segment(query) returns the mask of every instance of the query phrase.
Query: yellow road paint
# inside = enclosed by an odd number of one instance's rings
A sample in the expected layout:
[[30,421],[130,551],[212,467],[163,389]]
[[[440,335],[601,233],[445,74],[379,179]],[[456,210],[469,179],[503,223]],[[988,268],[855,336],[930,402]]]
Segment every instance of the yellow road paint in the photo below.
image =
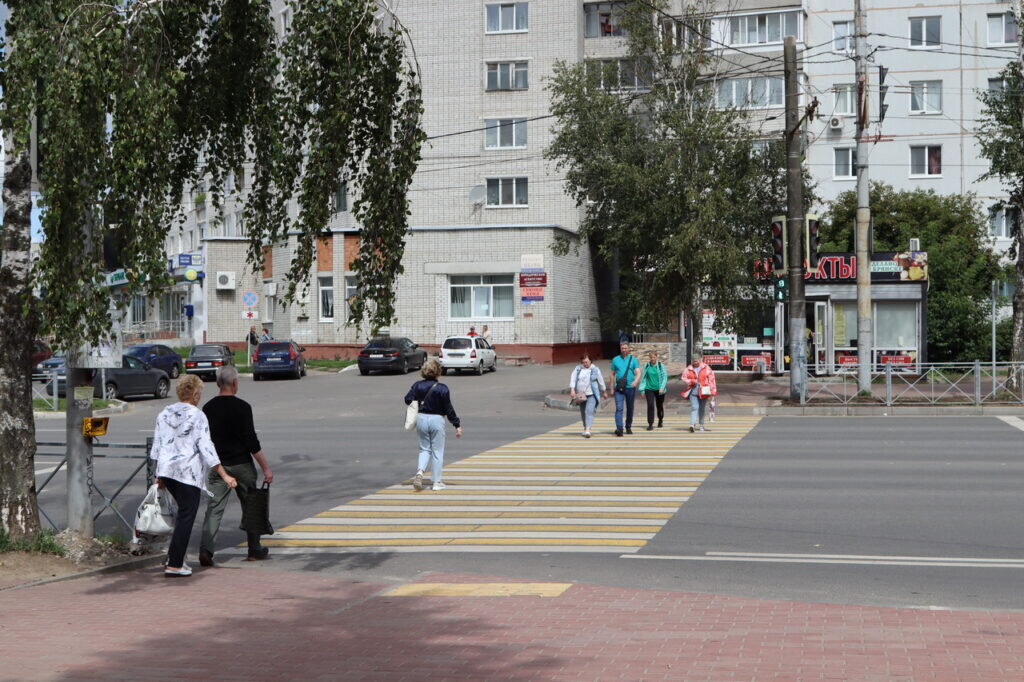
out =
[[[439,495],[508,495],[512,494],[524,496],[580,496],[613,495],[636,497],[675,497],[689,493],[688,491],[676,492],[620,491],[608,490],[603,490],[596,494],[594,490],[542,490],[526,489],[510,486],[508,491],[485,489],[474,489],[470,486],[456,485],[448,485],[446,492]],[[425,494],[419,491],[398,489],[387,489],[374,494],[416,497]],[[679,486],[695,489],[697,486]],[[466,500],[458,500],[462,503]]]
[[[571,519],[580,518],[593,519],[669,519],[674,515],[670,513],[615,512],[492,512],[484,510],[474,511],[443,511],[431,509],[430,518],[455,518],[471,516],[479,518],[550,518]],[[316,518],[393,518],[397,519],[410,518],[420,519],[424,516],[423,512],[343,511],[317,513]]]
[[279,529],[282,532],[303,532],[318,533],[341,532],[433,532],[538,532],[543,531],[629,533],[656,531],[661,525],[630,525],[626,526],[610,525],[542,524],[524,524],[451,524],[339,525],[317,524],[298,524]]
[[319,540],[277,539],[267,538],[262,541],[263,546],[280,547],[361,547],[479,545],[513,545],[534,546],[538,545],[640,547],[646,544],[646,540],[614,539],[597,539],[575,538],[571,539],[553,538],[497,538],[417,539],[412,538],[402,539],[375,539],[369,537],[365,539],[343,540]]
[[453,597],[482,596],[487,597],[519,596],[558,597],[571,587],[572,583],[414,583],[393,588],[379,596],[388,597],[413,596],[430,596]]
[[[440,496],[431,496],[424,499],[415,498],[416,504],[431,508],[449,506],[534,506],[538,507],[551,506],[577,506],[590,507],[594,506],[609,507],[637,507],[637,501],[621,501],[617,500],[603,501],[598,504],[588,501],[558,500],[469,500],[445,499]],[[410,500],[385,500],[364,498],[351,501],[346,505],[405,506],[410,505]],[[681,502],[675,501],[669,502],[654,500],[649,501],[645,500],[642,505],[646,507],[678,507]]]

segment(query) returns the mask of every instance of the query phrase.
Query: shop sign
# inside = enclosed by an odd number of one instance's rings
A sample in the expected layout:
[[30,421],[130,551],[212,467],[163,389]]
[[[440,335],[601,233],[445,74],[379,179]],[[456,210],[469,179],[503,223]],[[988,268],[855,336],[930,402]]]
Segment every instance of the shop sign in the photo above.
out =
[[105,282],[106,286],[118,286],[127,284],[127,277],[125,269],[118,269],[105,275]]
[[858,355],[837,355],[836,358],[838,365],[843,366],[852,366],[858,364]]
[[911,355],[900,354],[898,355],[880,355],[879,360],[880,364],[909,365],[914,363],[914,359]]
[[[876,282],[922,282],[928,280],[928,257],[925,251],[908,251],[906,252],[881,252],[872,254],[871,268],[871,281]],[[851,253],[824,253],[819,256],[818,272],[814,273],[809,272],[805,273],[805,280],[812,282],[844,282],[855,281],[857,276],[857,257]]]
[[178,267],[185,267],[193,265],[192,256],[191,254],[178,254]]
[[521,272],[543,272],[544,268],[544,254],[521,254]]
[[712,366],[723,365],[731,365],[732,359],[727,355],[714,354],[710,355],[706,354],[702,356],[704,363]]
[[544,300],[545,287],[521,287],[520,291],[521,295],[521,303],[530,303],[542,301]]
[[519,274],[519,285],[521,288],[542,287],[546,287],[547,283],[547,273],[543,272],[536,273],[532,272],[523,272]]
[[772,364],[772,353],[763,352],[765,353],[751,354],[744,355],[740,358],[741,366],[753,368],[757,366],[759,362],[763,362],[767,368],[771,368]]

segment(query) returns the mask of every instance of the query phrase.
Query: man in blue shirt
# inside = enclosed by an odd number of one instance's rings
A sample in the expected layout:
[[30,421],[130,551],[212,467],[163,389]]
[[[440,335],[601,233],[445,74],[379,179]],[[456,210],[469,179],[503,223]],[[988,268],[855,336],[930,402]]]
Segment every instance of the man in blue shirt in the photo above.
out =
[[[615,414],[616,430],[614,434],[618,437],[622,437],[623,433],[632,434],[632,427],[636,389],[640,380],[640,369],[638,360],[632,355],[629,343],[623,341],[620,345],[620,355],[612,359],[609,382],[614,388],[616,409]],[[623,410],[624,406],[626,411],[625,425],[623,423]]]

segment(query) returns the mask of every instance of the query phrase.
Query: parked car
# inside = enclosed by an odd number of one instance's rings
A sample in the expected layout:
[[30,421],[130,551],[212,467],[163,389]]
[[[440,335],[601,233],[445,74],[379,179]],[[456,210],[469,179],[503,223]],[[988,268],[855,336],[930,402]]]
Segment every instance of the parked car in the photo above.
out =
[[407,372],[421,368],[428,358],[428,354],[415,343],[404,337],[382,337],[371,340],[360,352],[357,362],[360,374],[365,375],[374,370]]
[[496,372],[496,353],[491,345],[483,338],[460,335],[448,337],[442,344],[439,357],[443,375],[447,374],[449,369],[453,369],[459,372],[463,370],[473,370],[479,375],[483,374],[484,368]]
[[183,367],[183,359],[179,354],[167,346],[158,344],[136,344],[126,349],[125,354],[135,357],[155,368],[164,370],[172,380],[179,376]]
[[194,374],[205,380],[210,379],[215,379],[217,370],[222,366],[235,364],[233,353],[226,345],[218,344],[203,344],[194,346],[185,362],[185,370],[187,374]]
[[[103,370],[91,370],[95,397],[110,399],[120,398],[125,396],[149,394],[161,399],[168,395],[170,380],[166,372],[152,367],[135,357],[127,355],[122,355],[122,367]],[[58,395],[63,398],[66,394],[66,383],[59,380]],[[53,384],[48,384],[47,394],[53,395]]]
[[282,341],[276,340],[259,343],[252,354],[253,380],[261,380],[267,376],[274,375],[284,375],[299,379],[306,374],[305,358],[302,354],[306,348],[298,346],[294,341],[286,340]]
[[38,380],[42,382],[47,382],[52,374],[57,374],[62,380],[66,372],[66,359],[63,352],[58,351],[56,354],[36,364],[33,370],[33,380]]

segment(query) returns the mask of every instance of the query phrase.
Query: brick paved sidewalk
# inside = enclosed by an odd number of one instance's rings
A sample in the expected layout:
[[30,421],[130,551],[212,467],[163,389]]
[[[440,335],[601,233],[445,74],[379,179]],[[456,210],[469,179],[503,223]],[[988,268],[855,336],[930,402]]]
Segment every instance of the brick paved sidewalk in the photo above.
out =
[[[232,565],[197,571],[193,579],[167,580],[157,568],[0,592],[0,680],[888,680],[1024,680],[1024,613],[958,612],[781,602],[687,593],[546,583],[539,585],[501,578],[434,573],[410,585],[357,582],[305,572],[283,572],[266,565]],[[504,594],[519,589],[550,596],[423,596],[424,583],[440,583],[427,591],[443,594],[478,590],[483,594]]]

